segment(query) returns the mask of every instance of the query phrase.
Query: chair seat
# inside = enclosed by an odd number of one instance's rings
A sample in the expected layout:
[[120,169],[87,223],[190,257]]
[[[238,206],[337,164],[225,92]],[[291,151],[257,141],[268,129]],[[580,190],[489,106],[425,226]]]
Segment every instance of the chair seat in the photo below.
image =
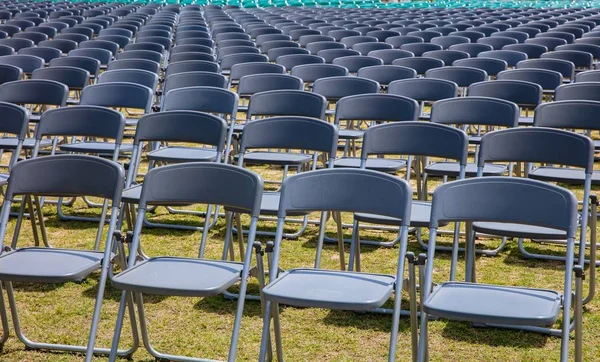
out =
[[[585,173],[583,169],[577,168],[566,168],[546,166],[534,168],[529,174],[530,178],[543,181],[553,181],[575,185],[583,185],[585,180]],[[600,184],[600,173],[594,172],[592,175],[592,184],[596,185]]]
[[[397,159],[373,158],[368,158],[366,164],[367,169],[390,173],[394,173],[400,170],[405,168],[407,164],[405,160]],[[360,158],[346,157],[342,157],[344,158],[339,158],[334,161],[334,167],[345,168],[360,168],[361,161]]]
[[534,122],[534,117],[520,117],[518,121],[518,125],[521,126],[533,126]]
[[[412,201],[410,226],[417,227],[428,227],[430,222],[431,208],[431,203],[426,201]],[[355,213],[354,216],[355,220],[368,223],[384,225],[400,226],[401,219],[386,216],[364,213]],[[442,223],[440,226],[447,225]]]
[[[460,167],[458,163],[454,162],[436,162],[425,167],[425,172],[430,175],[439,176],[445,176],[458,177]],[[489,164],[485,164],[483,172],[483,176],[501,176],[507,171],[507,167],[505,165]],[[468,163],[465,170],[466,177],[475,177],[477,174],[477,165],[472,163]]]
[[137,204],[139,201],[141,196],[142,186],[143,185],[137,185],[131,187],[124,190],[122,194],[122,201],[126,203],[128,203]]
[[[0,140],[0,149],[10,150],[16,148],[18,142],[17,138],[11,137],[2,137]],[[32,150],[35,145],[35,139],[31,138],[26,138],[23,143],[22,149]],[[40,142],[40,147],[43,148],[50,147],[52,144],[52,139],[42,139]]]
[[364,135],[365,131],[363,130],[356,130],[340,129],[339,132],[339,139],[361,139]]
[[30,248],[23,248],[13,251],[5,253],[0,257],[0,278],[4,281],[44,283],[62,283],[76,281],[82,281],[93,272],[99,269],[101,265],[103,257],[103,252],[74,250],[68,249],[48,248],[32,247]]
[[[280,194],[279,192],[264,192],[261,199],[261,205],[260,214],[263,215],[276,216],[278,212],[279,208]],[[290,212],[286,215],[291,216],[301,216],[309,214],[305,212]],[[229,207],[225,207],[225,210],[235,212],[248,212]]]
[[477,144],[477,145],[481,143],[481,140],[482,136],[469,136],[469,143],[472,144]]
[[139,118],[127,118],[126,121],[126,126],[137,126],[138,122],[139,122]]
[[152,160],[166,162],[191,162],[195,161],[200,162],[211,162],[217,160],[217,153],[215,149],[211,149],[195,147],[181,147],[169,146],[152,151],[147,153],[147,159]]
[[277,303],[301,307],[309,307],[348,310],[371,310],[384,304],[392,294],[395,282],[395,277],[390,275],[373,274],[315,269],[292,269],[279,276],[275,281],[264,288],[263,293],[266,299]]
[[427,299],[424,303],[424,310],[429,314],[440,317],[455,320],[468,321],[476,323],[488,323],[510,325],[525,325],[548,326],[555,323],[559,315],[561,308],[562,294],[549,290],[457,282],[447,282],[438,286]]
[[217,295],[222,293],[240,280],[240,276],[244,264],[235,262],[206,260],[174,257],[156,257],[140,263],[112,277],[112,285],[117,289],[156,295],[183,296],[200,297]]
[[302,165],[307,163],[312,160],[312,155],[310,154],[291,153],[285,152],[252,152],[244,154],[244,163],[249,164],[257,164],[286,165]]
[[600,148],[600,140],[593,140],[594,146],[596,150],[599,150]]
[[[116,147],[114,142],[77,142],[75,143],[71,143],[60,145],[60,150],[67,152],[84,153],[111,154],[114,153],[115,147]],[[127,153],[133,151],[133,144],[121,144],[120,149],[120,153]]]
[[531,238],[547,240],[562,240],[567,238],[566,233],[561,230],[543,227],[511,223],[485,222],[476,222],[472,224],[475,232],[499,236],[523,238],[531,239]]

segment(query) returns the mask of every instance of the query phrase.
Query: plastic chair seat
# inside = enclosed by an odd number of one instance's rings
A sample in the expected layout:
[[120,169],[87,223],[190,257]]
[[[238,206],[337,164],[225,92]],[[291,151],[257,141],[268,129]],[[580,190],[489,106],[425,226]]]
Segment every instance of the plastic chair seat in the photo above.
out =
[[247,164],[261,164],[284,165],[302,165],[307,163],[312,160],[312,155],[310,154],[291,153],[285,152],[251,152],[244,155],[244,162]]
[[533,126],[534,122],[534,117],[519,117],[518,121],[518,125],[521,126]]
[[339,134],[338,135],[339,139],[361,139],[364,135],[365,130],[352,130],[342,129],[344,130],[339,130]]
[[243,267],[242,263],[223,261],[217,261],[172,257],[156,257],[140,263],[131,268],[126,270],[112,278],[112,285],[118,289],[147,294],[161,295],[198,297],[218,295],[239,281]]
[[82,281],[93,272],[100,268],[103,258],[103,252],[74,250],[70,249],[46,248],[32,247],[30,248],[24,248],[5,253],[0,258],[0,276],[2,281],[45,283],[62,283],[74,281]]
[[[261,203],[260,214],[263,215],[276,216],[279,210],[280,194],[279,192],[264,192],[261,199]],[[303,216],[309,213],[303,212],[290,212],[287,216]],[[225,207],[225,210],[235,212],[239,212],[241,211],[230,207]]]
[[[65,152],[86,153],[109,154],[113,154],[116,146],[114,142],[79,142],[75,143],[71,143],[60,145],[60,149]],[[122,153],[133,152],[133,144],[120,144],[120,152]]]
[[511,223],[485,222],[477,222],[473,224],[473,230],[479,233],[508,237],[513,237],[531,239],[556,240],[562,240],[566,239],[566,232],[557,229],[535,226]]
[[169,146],[152,151],[147,154],[148,160],[167,162],[211,162],[216,160],[218,156],[216,150],[196,147],[179,147]]
[[[455,162],[436,162],[425,167],[425,172],[430,175],[437,176],[445,176],[458,177],[460,168],[459,164]],[[502,176],[507,170],[506,165],[486,164],[483,170],[483,176]],[[466,176],[471,177],[475,177],[477,174],[477,165],[473,163],[469,163],[466,165],[465,172]]]
[[[582,169],[570,168],[564,168],[548,166],[534,168],[529,174],[530,178],[543,181],[552,181],[575,185],[583,185],[585,180],[585,174]],[[592,175],[592,184],[596,185],[600,184],[600,173],[594,172]]]
[[[380,171],[381,172],[393,173],[405,168],[406,166],[406,160],[396,159],[374,158],[368,158],[366,164],[366,168],[372,170]],[[360,168],[361,162],[360,158],[345,157],[334,160],[334,167],[347,168]]]
[[561,309],[562,294],[549,290],[457,282],[446,282],[437,287],[427,299],[424,304],[424,310],[429,314],[440,317],[455,320],[468,321],[476,323],[494,323],[508,325],[526,325],[547,326],[555,323]]
[[[412,201],[410,226],[415,227],[429,227],[431,212],[431,203],[426,201]],[[360,222],[383,225],[400,226],[401,219],[385,216],[366,213],[354,213],[354,219]],[[447,223],[439,225],[443,226],[447,224]]]
[[358,310],[367,311],[381,306],[391,297],[395,282],[395,277],[390,275],[373,274],[315,269],[292,269],[279,276],[276,281],[268,285],[263,289],[264,297],[268,300],[281,304],[302,307],[310,307],[347,310]]
[[[0,149],[15,149],[18,142],[17,138],[11,137],[2,137],[0,140]],[[34,148],[35,143],[35,139],[31,138],[26,138],[23,143],[22,148],[30,150]],[[40,142],[40,147],[43,148],[48,147],[52,145],[52,139],[42,139]]]

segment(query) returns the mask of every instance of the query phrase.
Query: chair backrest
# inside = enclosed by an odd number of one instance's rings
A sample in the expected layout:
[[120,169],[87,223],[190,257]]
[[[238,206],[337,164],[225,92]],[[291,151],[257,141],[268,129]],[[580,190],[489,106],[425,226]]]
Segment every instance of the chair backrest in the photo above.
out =
[[401,46],[405,44],[416,43],[422,43],[424,42],[423,38],[421,38],[416,36],[402,35],[398,35],[400,36],[395,36],[387,38],[384,42],[391,45],[396,49],[401,47]]
[[600,101],[600,94],[596,92],[600,91],[600,83],[594,82],[579,82],[575,83],[567,84],[562,85],[556,89],[555,94],[555,101],[572,100],[581,100]]
[[171,63],[167,66],[166,73],[167,77],[174,74],[187,72],[198,71],[219,72],[219,67],[218,63],[201,60],[189,60],[175,63]]
[[272,74],[266,73],[264,74],[256,74],[243,76],[240,80],[237,91],[241,95],[250,95],[261,92],[275,90],[303,90],[303,80],[294,76],[283,74]]
[[29,80],[22,80],[4,83],[0,87],[0,101],[8,102],[18,104],[51,105],[61,107],[65,107],[69,91],[68,86],[53,80],[31,79]]
[[134,139],[134,145],[139,145],[143,142],[161,141],[170,142],[181,142],[194,143],[215,146],[217,154],[221,154],[223,150],[227,124],[223,119],[211,114],[195,111],[167,111],[144,115],[138,122]]
[[555,51],[543,54],[541,57],[543,59],[555,59],[564,60],[572,62],[576,68],[592,69],[593,60],[594,58],[592,54],[586,51],[572,50],[555,50]]
[[250,98],[247,113],[247,120],[255,116],[300,116],[324,119],[327,106],[327,101],[324,96],[317,93],[307,92],[299,90],[272,90],[253,94]]
[[491,97],[511,101],[522,107],[534,107],[540,104],[542,100],[543,90],[539,84],[518,80],[496,80],[476,83],[469,86],[468,92],[468,96],[487,97]]
[[5,64],[0,64],[0,85],[7,82],[15,81],[21,79],[22,75],[22,70],[18,67],[13,65]]
[[35,70],[43,67],[45,62],[43,58],[31,55],[7,55],[5,56],[0,56],[0,64],[4,64],[13,65],[18,67],[26,74],[31,74]]
[[[375,171],[352,169],[327,169],[303,173],[289,177],[283,182],[278,212],[278,217],[283,218],[289,213],[299,212],[326,211],[362,212],[393,217],[401,219],[402,226],[409,226],[412,197],[412,189],[406,181],[394,176]],[[372,191],[367,195],[364,191],[366,186]]]
[[523,43],[519,44],[513,44],[504,46],[501,50],[508,50],[521,52],[526,54],[528,59],[536,59],[541,57],[541,55],[547,52],[548,48],[542,45],[536,44],[528,44]]
[[29,55],[36,56],[44,59],[45,63],[49,63],[53,59],[61,57],[62,53],[59,49],[48,47],[35,47],[31,48],[24,48],[19,51],[18,54]]
[[154,51],[146,50],[128,50],[118,53],[116,59],[120,60],[123,59],[143,59],[153,61],[161,64],[162,58],[162,54]]
[[125,118],[120,112],[110,109],[98,106],[83,106],[79,106],[65,107],[48,110],[42,114],[39,124],[36,130],[35,137],[37,141],[41,140],[43,136],[80,136],[106,138],[114,139],[116,144],[121,144],[125,127]]
[[228,90],[221,88],[202,86],[189,87],[174,89],[165,94],[163,100],[162,111],[177,110],[187,110],[198,111],[217,114],[221,114],[233,119],[237,112],[238,98],[237,94]]
[[69,58],[70,56],[85,57],[89,57],[95,59],[99,61],[101,65],[106,65],[111,61],[112,54],[109,50],[97,48],[88,48],[84,49],[79,49],[71,50],[68,54]]
[[534,119],[534,125],[541,127],[559,128],[581,130],[596,130],[600,129],[597,120],[597,115],[600,110],[600,102],[593,100],[563,100],[542,104],[536,108]]
[[392,63],[392,65],[402,66],[414,69],[419,75],[424,75],[429,69],[439,68],[444,66],[444,62],[441,60],[432,58],[416,57],[412,57],[408,58],[395,59]]
[[25,108],[11,103],[4,102],[0,102],[0,111],[2,115],[2,122],[0,122],[0,132],[15,135],[20,141],[24,141],[29,128],[29,113]]
[[442,79],[454,82],[460,87],[467,87],[474,83],[484,81],[488,79],[488,75],[483,69],[459,66],[446,66],[444,67],[436,68],[428,70],[425,74],[426,78]]
[[348,75],[348,70],[341,66],[330,64],[305,64],[301,65],[297,65],[291,69],[291,74],[300,78],[307,83],[311,83],[321,78],[341,76],[345,76]]
[[79,43],[79,49],[101,49],[108,50],[112,56],[116,55],[119,49],[119,44],[111,41],[103,40],[90,40]]
[[171,75],[165,79],[163,90],[164,95],[170,91],[170,90],[180,88],[196,86],[206,86],[223,88],[227,88],[227,81],[226,77],[220,74],[211,72],[204,72],[200,71],[198,72],[192,72],[178,73]]
[[430,78],[416,78],[414,79],[407,79],[395,81],[389,84],[388,89],[388,93],[407,97],[420,101],[424,101],[431,102],[449,98],[455,98],[458,94],[458,87],[456,83],[447,80]]
[[566,60],[558,59],[551,59],[545,58],[543,59],[534,59],[522,61],[517,64],[517,69],[524,68],[534,68],[552,70],[557,71],[562,74],[563,77],[567,79],[573,79],[575,71],[575,65],[571,62]]
[[[433,193],[430,227],[436,229],[440,226],[452,221],[486,221],[524,224],[559,229],[567,232],[567,237],[572,240],[575,236],[577,231],[577,200],[569,190],[543,182],[529,179],[500,177],[485,177],[460,180],[442,184]],[[515,197],[506,197],[513,194]]]
[[72,56],[68,56],[51,60],[49,64],[50,68],[55,67],[64,67],[62,66],[73,67],[83,69],[89,72],[91,76],[97,76],[100,68],[100,62],[96,59],[88,57]]
[[540,69],[526,69],[514,69],[508,70],[498,73],[497,78],[499,80],[518,80],[525,81],[537,84],[541,86],[543,90],[553,91],[562,84],[563,80],[562,75],[558,72],[550,70]]
[[66,85],[71,90],[80,90],[89,84],[90,73],[87,70],[80,68],[64,66],[55,66],[53,67],[37,69],[32,74],[32,79],[43,79],[56,81]]
[[397,121],[401,122],[408,121],[417,121],[419,114],[419,105],[414,99],[406,97],[390,94],[361,94],[344,97],[340,99],[337,103],[334,123],[338,126],[341,120],[366,121]]
[[589,70],[591,71],[586,71],[578,73],[575,77],[575,82],[600,82],[600,71],[598,70]]
[[255,218],[259,216],[263,189],[263,182],[259,175],[249,170],[230,165],[213,163],[183,163],[155,168],[148,172],[145,177],[140,198],[139,207],[144,210],[148,204],[160,204],[197,203],[223,205],[250,214]]
[[386,86],[392,82],[398,80],[405,79],[416,78],[417,74],[415,70],[410,68],[394,65],[378,65],[361,68],[357,73],[357,76],[363,78],[370,79],[376,81],[381,85]]
[[247,150],[264,148],[277,149],[301,150],[327,153],[329,157],[334,157],[337,148],[338,134],[337,128],[332,124],[322,120],[308,117],[292,116],[280,116],[261,119],[250,122],[245,126],[240,145],[240,165],[243,164],[243,155]]
[[369,155],[413,155],[431,157],[447,158],[457,160],[461,166],[466,166],[468,157],[468,135],[460,129],[441,124],[415,121],[402,122],[376,125],[366,130],[363,140],[361,158],[364,166]]
[[431,116],[431,123],[437,123],[459,125],[482,125],[506,127],[508,128],[517,127],[520,113],[518,106],[514,103],[506,100],[487,97],[473,97],[464,97],[440,100],[436,102],[432,105]]
[[415,55],[417,57],[419,57],[423,55],[423,53],[430,51],[439,50],[443,50],[442,46],[436,44],[428,43],[408,43],[410,44],[405,44],[401,46],[400,47],[401,50],[409,51]]
[[57,155],[30,159],[17,163],[11,171],[11,180],[6,191],[6,200],[13,201],[16,195],[33,194],[47,196],[95,196],[110,199],[113,205],[119,205],[124,183],[124,171],[120,164],[94,156],[67,154],[69,155]]
[[137,84],[124,82],[112,82],[110,83],[96,84],[85,87],[81,94],[80,105],[91,105],[120,108],[131,108],[140,109],[149,114],[151,110],[154,92],[149,88],[145,86]]
[[567,40],[565,40],[560,38],[556,38],[548,37],[550,38],[539,37],[535,37],[537,38],[532,38],[525,41],[526,44],[533,44],[545,46],[549,51],[553,51],[557,46],[568,44]]
[[156,73],[141,69],[118,69],[114,70],[108,70],[102,73],[98,79],[98,83],[121,82],[125,82],[143,85],[151,89],[156,89],[158,82],[158,76]]
[[378,93],[379,91],[380,85],[375,81],[368,79],[346,76],[334,77],[321,78],[315,81],[313,85],[313,92],[324,96],[329,101],[336,101],[341,98],[351,95],[371,93]]
[[486,162],[514,162],[537,163],[576,167],[584,169],[586,174],[591,175],[593,171],[594,155],[594,144],[589,137],[564,130],[538,127],[523,127],[497,131],[486,133],[481,140],[478,162],[478,167],[482,168]]

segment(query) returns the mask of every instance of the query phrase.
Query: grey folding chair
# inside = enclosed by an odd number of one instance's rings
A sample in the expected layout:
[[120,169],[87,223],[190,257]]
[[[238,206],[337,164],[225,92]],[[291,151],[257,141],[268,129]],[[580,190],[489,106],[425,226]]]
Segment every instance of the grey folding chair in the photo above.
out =
[[[30,79],[8,82],[0,85],[0,101],[8,102],[23,105],[34,114],[30,117],[30,121],[38,121],[42,113],[49,108],[54,107],[65,107],[69,91],[68,86],[53,80]],[[31,149],[31,143],[27,141],[25,147]]]
[[[321,158],[328,167],[332,167],[337,147],[338,133],[336,127],[331,124],[313,117],[289,115],[284,115],[254,120],[245,125],[241,139],[237,158],[239,166],[271,165],[282,167],[281,179],[264,181],[275,184],[279,184],[288,177],[292,169],[299,173],[308,170],[315,170],[319,162],[319,153],[323,154]],[[279,191],[265,191],[260,213],[267,220],[274,221],[272,216],[276,215],[279,198]],[[300,229],[291,233],[286,233],[285,238],[296,238],[304,232],[308,223],[308,214],[301,214],[291,215],[302,218],[289,219],[288,222],[301,224]],[[240,235],[241,224],[239,220],[234,231]],[[258,234],[272,236],[272,232],[258,231]],[[247,134],[247,130],[250,125],[250,133]],[[256,94],[261,95],[268,92]],[[320,104],[324,104],[323,99]]]
[[[240,285],[240,296],[238,300],[228,357],[228,361],[233,362],[235,359],[244,305],[253,247],[258,219],[263,186],[261,178],[253,172],[229,165],[206,163],[185,163],[152,169],[147,174],[142,187],[135,230],[133,234],[131,250],[139,249],[143,221],[148,208],[153,205],[164,205],[186,203],[197,204],[222,205],[230,208],[238,213],[246,213],[251,215],[250,232],[247,241],[247,245],[242,262],[204,259],[208,231],[208,220],[201,241],[199,258],[190,258],[170,256],[157,256],[138,262],[136,253],[130,253],[126,270],[111,277],[112,286],[123,291],[114,335],[110,360],[115,361],[128,293],[133,293],[135,297],[145,348],[153,357],[177,361],[206,361],[202,359],[173,355],[157,351],[150,341],[142,294],[195,297],[207,297],[221,294],[234,285]],[[233,215],[227,212],[227,230],[231,228]],[[226,231],[225,246],[231,241],[230,232]]]
[[430,113],[425,113],[425,107],[437,101],[444,99],[458,97],[458,87],[456,83],[444,79],[424,78],[416,78],[414,79],[406,79],[394,81],[388,85],[388,93],[411,98],[419,102],[420,106],[419,119],[430,119]]
[[[126,186],[123,196],[123,201],[126,205],[124,211],[128,224],[132,230],[135,219],[135,212],[130,206],[139,204],[141,186],[135,183],[140,165],[143,148],[146,144],[159,144],[146,154],[146,158],[149,162],[149,169],[153,169],[155,166],[172,163],[195,162],[222,162],[226,138],[227,124],[223,119],[210,114],[196,111],[185,110],[179,111],[175,110],[155,113],[143,116],[136,128],[136,132],[133,142],[132,162],[129,168]],[[203,230],[196,226],[168,224],[152,221],[145,217],[144,224],[150,227],[162,227],[189,230]],[[192,213],[196,215],[205,216],[207,213]],[[213,225],[217,221],[216,216]]]
[[[573,251],[577,228],[577,200],[569,190],[538,181],[518,178],[486,177],[456,181],[439,186],[433,194],[428,255],[423,289],[425,293],[422,309],[418,356],[419,361],[428,361],[428,325],[429,315],[453,320],[523,329],[532,331],[547,330],[546,326],[554,324],[562,314],[562,328],[553,330],[555,335],[561,336],[561,361],[568,362],[571,300],[575,299],[577,339],[575,356],[581,354],[581,312],[582,268],[573,264]],[[452,221],[479,222],[509,222],[561,230],[566,235],[568,248],[565,269],[563,294],[545,289],[495,285],[474,283],[474,239],[468,232],[467,273],[467,282],[451,281],[433,287],[433,273],[436,242],[439,224]],[[520,160],[521,149],[510,143],[503,150],[509,150]],[[523,129],[496,132],[485,135],[491,139],[502,133],[514,135]],[[576,296],[572,298],[573,271],[576,275]],[[581,149],[583,141],[572,138],[572,145]],[[506,198],[507,194],[519,196]]]
[[[13,166],[18,160],[23,148],[24,143],[29,129],[29,112],[24,108],[10,103],[0,102],[0,110],[3,120],[0,124],[0,132],[4,134],[3,140],[10,135],[13,141],[11,145],[3,145],[0,156],[6,151],[12,153],[7,168],[8,172],[0,174],[0,186],[6,186],[10,171]],[[2,315],[3,320],[4,334],[0,341],[3,343],[8,336],[8,330],[4,321],[5,315]]]
[[[30,349],[56,350],[70,352],[86,353],[85,361],[91,361],[94,354],[108,354],[108,349],[94,347],[107,277],[112,268],[113,254],[113,240],[124,181],[124,172],[121,166],[111,161],[92,156],[72,155],[58,155],[25,160],[15,165],[11,171],[10,180],[0,218],[0,240],[4,241],[7,232],[9,215],[16,196],[21,196],[30,201],[21,203],[30,205],[29,215],[37,214],[41,215],[39,196],[92,196],[109,200],[112,205],[107,235],[104,250],[84,250],[42,247],[17,247],[20,237],[20,228],[15,229],[12,245],[3,245],[0,257],[0,275],[6,286],[13,322],[18,338]],[[83,281],[95,272],[99,272],[98,290],[87,342],[84,346],[37,342],[27,339],[21,329],[15,294],[12,282],[23,282],[41,284],[51,284]],[[127,350],[118,350],[120,356],[131,355],[137,346],[137,339],[134,333],[134,346]],[[23,219],[25,208],[21,207],[19,218]],[[37,211],[32,209],[34,201],[38,206]],[[96,232],[102,235],[102,227]]]
[[43,68],[35,70],[32,74],[32,79],[40,79],[53,80],[61,83],[67,86],[70,92],[75,92],[75,97],[67,100],[67,104],[78,104],[79,100],[78,99],[83,88],[89,84],[90,74],[87,70],[81,68],[65,66],[52,66],[54,67]]
[[[407,243],[408,226],[410,218],[412,191],[410,185],[405,181],[395,177],[368,170],[340,169],[329,169],[304,173],[290,177],[284,182],[277,215],[277,231],[270,270],[270,283],[262,290],[264,318],[259,361],[264,362],[270,350],[270,324],[273,317],[278,360],[283,360],[279,314],[279,303],[293,306],[362,311],[369,311],[382,306],[394,293],[395,294],[388,361],[395,361],[401,298]],[[402,219],[400,230],[401,239],[395,275],[389,275],[320,269],[320,251],[323,246],[323,238],[327,211],[338,212],[366,212]],[[322,211],[315,268],[300,268],[290,270],[278,275],[285,217],[296,213]],[[370,191],[368,196],[364,192],[366,186]],[[417,342],[414,334],[413,343]],[[354,195],[350,199],[346,195]]]

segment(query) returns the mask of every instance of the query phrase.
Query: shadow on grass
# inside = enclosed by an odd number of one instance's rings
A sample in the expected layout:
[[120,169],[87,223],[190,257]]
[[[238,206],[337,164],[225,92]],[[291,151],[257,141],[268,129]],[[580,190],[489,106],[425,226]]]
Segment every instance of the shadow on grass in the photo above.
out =
[[[200,299],[194,306],[195,309],[208,313],[218,314],[218,315],[234,317],[236,312],[238,300],[236,299],[228,299],[221,295],[216,296],[206,297]],[[262,317],[262,311],[260,301],[250,300],[246,300],[244,304],[244,317]]]
[[467,342],[473,344],[519,348],[541,348],[545,347],[548,338],[555,338],[544,334],[506,329],[481,327],[473,327],[471,323],[451,321],[447,321],[441,334],[446,338],[462,342]]
[[[322,321],[327,324],[339,327],[353,327],[361,330],[385,332],[390,333],[392,325],[392,315],[379,313],[346,311],[336,310],[331,310]],[[408,316],[401,316],[399,323],[399,331],[405,331],[410,330],[410,321]],[[403,305],[403,309],[407,309],[408,306]]]
[[[110,300],[118,303],[121,299],[122,291],[117,289],[112,286],[110,280],[107,281],[106,287],[104,293],[104,300]],[[99,274],[96,274],[90,277],[90,281],[93,281],[92,285],[88,288],[81,292],[82,296],[93,299],[97,297],[98,288]],[[145,304],[152,304],[159,303],[169,297],[168,296],[158,295],[148,295],[144,294],[143,299]]]

